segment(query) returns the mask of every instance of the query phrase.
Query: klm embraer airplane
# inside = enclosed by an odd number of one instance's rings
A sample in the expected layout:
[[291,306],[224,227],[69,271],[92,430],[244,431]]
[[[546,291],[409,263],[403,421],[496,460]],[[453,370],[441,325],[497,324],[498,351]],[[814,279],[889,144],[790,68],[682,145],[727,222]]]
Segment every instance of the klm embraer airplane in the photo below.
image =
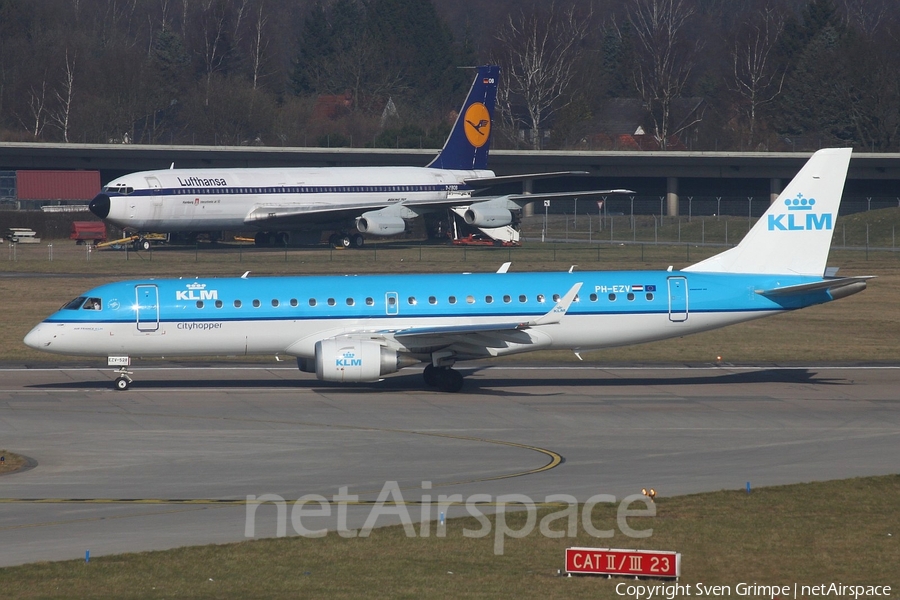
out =
[[[529,174],[497,177],[487,168],[492,122],[500,70],[497,66],[480,66],[450,135],[438,156],[426,167],[242,168],[230,169],[171,169],[132,173],[109,182],[89,204],[90,211],[104,220],[129,231],[191,234],[254,230],[257,245],[287,245],[304,237],[297,232],[313,232],[316,241],[321,231],[335,230],[329,240],[335,246],[362,247],[365,235],[390,236],[405,232],[408,222],[432,211],[452,209],[470,225],[479,228],[494,237],[518,236],[512,225],[521,206],[539,199],[622,193],[629,190],[597,190],[568,193],[492,196],[475,196],[480,190],[499,183],[567,175],[573,172]],[[135,242],[136,248],[149,249],[150,242],[141,238]]]
[[506,273],[506,267],[492,274],[442,274],[212,278],[130,281],[109,284],[84,292],[34,328],[24,339],[28,347],[61,354],[107,356],[110,366],[119,366],[116,388],[123,390],[131,385],[130,356],[156,356],[277,354],[297,357],[299,369],[326,381],[371,382],[423,361],[425,384],[450,392],[462,389],[463,377],[451,368],[456,362],[547,349],[586,350],[672,338],[827,302],[863,291],[868,277],[833,277],[824,273],[851,152],[850,148],[817,151],[738,246],[679,271],[630,271]]

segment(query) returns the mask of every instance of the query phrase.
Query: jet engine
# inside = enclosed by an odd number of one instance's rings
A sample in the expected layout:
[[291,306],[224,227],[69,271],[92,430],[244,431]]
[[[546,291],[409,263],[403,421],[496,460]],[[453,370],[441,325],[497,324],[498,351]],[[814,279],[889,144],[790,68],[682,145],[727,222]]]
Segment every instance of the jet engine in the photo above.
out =
[[345,382],[369,382],[379,380],[382,376],[396,372],[402,368],[414,364],[419,361],[389,349],[374,341],[351,339],[329,339],[318,341],[315,346],[315,355],[314,359],[298,358],[298,367],[303,372],[315,372],[318,380]]
[[494,206],[483,206],[476,204],[466,210],[463,216],[466,223],[472,226],[494,228],[509,225],[513,219],[512,213],[506,208]]
[[406,228],[406,222],[400,217],[381,214],[376,211],[370,211],[359,217],[356,222],[356,226],[359,232],[372,235],[383,236],[388,236],[403,233]]

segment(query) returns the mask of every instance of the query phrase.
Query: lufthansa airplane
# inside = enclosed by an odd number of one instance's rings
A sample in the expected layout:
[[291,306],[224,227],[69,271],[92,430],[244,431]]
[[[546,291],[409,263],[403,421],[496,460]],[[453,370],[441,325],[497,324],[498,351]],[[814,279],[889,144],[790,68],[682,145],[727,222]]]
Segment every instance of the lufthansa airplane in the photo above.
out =
[[79,295],[34,328],[23,340],[29,347],[52,353],[108,357],[109,366],[119,366],[115,386],[122,391],[131,385],[130,357],[275,354],[296,357],[300,369],[326,381],[373,382],[412,364],[425,363],[424,382],[445,391],[458,391],[464,383],[460,373],[451,368],[456,362],[547,349],[587,350],[673,338],[835,300],[865,290],[867,277],[836,277],[825,268],[851,153],[851,149],[825,149],[815,154],[737,246],[679,271],[507,272],[508,264],[495,273],[211,278],[127,281],[103,285]]
[[190,234],[254,230],[257,245],[290,245],[297,232],[335,231],[328,240],[335,246],[362,247],[364,236],[389,236],[405,232],[409,221],[434,210],[455,208],[469,225],[490,231],[513,224],[516,211],[527,203],[538,199],[628,192],[624,190],[600,190],[566,193],[494,196],[473,196],[478,190],[501,183],[574,174],[569,172],[496,177],[487,167],[492,121],[500,69],[496,65],[477,68],[477,74],[447,141],[438,156],[426,167],[241,168],[231,169],[171,169],[133,173],[113,180],[88,204],[91,212],[102,219],[128,231]]

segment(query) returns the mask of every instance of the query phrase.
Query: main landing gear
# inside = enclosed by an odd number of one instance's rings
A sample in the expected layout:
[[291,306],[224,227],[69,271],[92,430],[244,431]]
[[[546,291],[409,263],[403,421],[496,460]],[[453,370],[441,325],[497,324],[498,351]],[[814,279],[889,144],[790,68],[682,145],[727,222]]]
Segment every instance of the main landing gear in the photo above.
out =
[[124,391],[128,389],[130,385],[133,381],[131,375],[134,373],[126,370],[126,367],[122,367],[115,371],[118,375],[114,383],[116,391]]
[[358,249],[364,247],[365,239],[360,233],[351,234],[341,233],[334,233],[329,238],[329,244],[335,248],[353,248]]
[[435,387],[444,392],[456,392],[460,391],[463,385],[463,376],[457,371],[448,367],[436,367],[432,364],[428,364],[423,371],[423,377],[426,384],[430,387]]

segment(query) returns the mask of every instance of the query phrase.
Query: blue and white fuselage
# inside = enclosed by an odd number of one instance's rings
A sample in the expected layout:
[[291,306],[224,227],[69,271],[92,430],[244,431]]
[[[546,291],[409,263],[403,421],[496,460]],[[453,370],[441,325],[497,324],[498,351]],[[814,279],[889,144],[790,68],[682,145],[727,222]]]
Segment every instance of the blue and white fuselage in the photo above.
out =
[[[673,338],[830,301],[864,290],[867,277],[825,277],[825,266],[850,155],[850,150],[822,150],[811,159],[738,246],[679,271],[620,271],[457,274],[323,276],[174,279],[117,282],[86,291],[33,329],[24,340],[29,347],[62,354],[108,356],[112,365],[132,357],[272,354],[296,356],[300,369],[331,381],[373,381],[416,362],[426,362],[425,383],[453,392],[462,386],[462,377],[450,367],[458,361],[549,349],[589,350]],[[131,381],[124,372],[116,384],[123,390]],[[803,227],[782,227],[783,223],[798,223],[803,214]]]

